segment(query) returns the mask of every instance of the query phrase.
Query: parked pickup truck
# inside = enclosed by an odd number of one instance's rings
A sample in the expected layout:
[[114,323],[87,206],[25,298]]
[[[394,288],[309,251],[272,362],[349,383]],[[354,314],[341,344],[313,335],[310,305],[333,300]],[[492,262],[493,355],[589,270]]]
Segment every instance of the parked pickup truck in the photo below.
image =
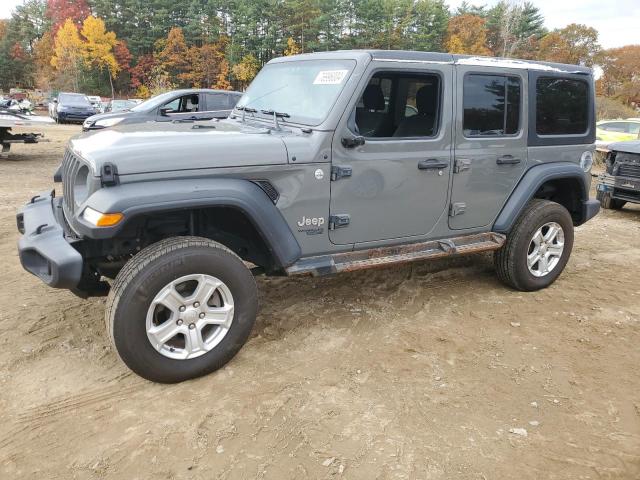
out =
[[588,198],[595,137],[593,76],[590,69],[578,66],[405,51],[345,51],[299,55],[271,60],[261,71],[226,121],[152,123],[132,126],[121,125],[80,135],[70,141],[61,166],[62,195],[50,190],[36,195],[17,215],[20,260],[25,268],[51,286],[68,289],[83,297],[108,293],[105,322],[118,355],[136,373],[155,382],[177,382],[212,372],[227,363],[247,340],[259,309],[255,275],[327,275],[420,260],[494,251],[497,276],[511,288],[532,292],[554,283],[568,262],[574,240],[574,229],[597,214],[599,202]]

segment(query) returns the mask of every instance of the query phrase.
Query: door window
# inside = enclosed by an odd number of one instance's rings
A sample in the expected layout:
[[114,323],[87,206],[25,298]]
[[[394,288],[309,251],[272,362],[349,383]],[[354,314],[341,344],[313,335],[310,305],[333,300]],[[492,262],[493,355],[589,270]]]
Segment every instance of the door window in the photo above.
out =
[[372,77],[366,87],[356,107],[355,114],[355,123],[357,131],[360,135],[370,138],[383,138],[396,137],[400,138],[415,137],[434,137],[437,133],[441,99],[440,76],[433,74],[414,74],[387,72],[381,72]]
[[206,101],[206,105],[207,111],[211,111],[224,110],[229,109],[234,107],[230,105],[230,96],[225,94],[219,93],[205,93]]
[[520,129],[521,81],[519,77],[511,76],[480,74],[470,74],[465,76],[463,87],[463,130],[466,137],[504,136],[517,134]]
[[162,108],[167,111],[168,114],[197,112],[199,104],[199,98],[197,94],[184,95],[186,96],[179,97],[164,105]]
[[564,78],[547,78],[543,77],[536,80],[536,131],[538,135],[575,135],[584,134],[588,131],[589,117],[589,101],[588,84],[582,81]]

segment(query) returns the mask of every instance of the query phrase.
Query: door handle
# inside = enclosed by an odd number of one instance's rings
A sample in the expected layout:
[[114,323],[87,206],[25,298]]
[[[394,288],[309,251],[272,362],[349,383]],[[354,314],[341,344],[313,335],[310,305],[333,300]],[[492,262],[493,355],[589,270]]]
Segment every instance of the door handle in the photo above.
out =
[[513,157],[512,155],[505,155],[498,158],[496,162],[499,165],[506,165],[517,164],[521,163],[521,159]]
[[436,159],[427,159],[425,160],[420,160],[418,163],[418,169],[420,170],[439,169],[443,169],[449,166],[449,162],[439,161]]

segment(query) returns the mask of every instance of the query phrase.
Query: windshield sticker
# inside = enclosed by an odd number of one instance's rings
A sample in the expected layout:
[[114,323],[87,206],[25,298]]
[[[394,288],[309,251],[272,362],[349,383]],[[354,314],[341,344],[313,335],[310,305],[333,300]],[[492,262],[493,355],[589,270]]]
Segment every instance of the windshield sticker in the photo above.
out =
[[315,85],[338,85],[343,81],[347,74],[349,70],[329,70],[327,71],[320,71],[317,75],[313,83]]

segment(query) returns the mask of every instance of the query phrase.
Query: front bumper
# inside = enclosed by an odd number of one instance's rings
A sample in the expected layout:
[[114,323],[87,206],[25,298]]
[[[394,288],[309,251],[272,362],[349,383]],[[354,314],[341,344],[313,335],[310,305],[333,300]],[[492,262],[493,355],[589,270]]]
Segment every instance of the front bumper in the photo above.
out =
[[68,121],[75,121],[82,122],[91,116],[95,115],[95,112],[58,112],[58,116],[59,120]]
[[598,178],[596,189],[599,192],[608,192],[612,198],[631,202],[640,203],[640,179],[638,178],[611,175],[607,173],[603,173]]
[[19,256],[23,268],[39,278],[45,283],[51,287],[75,290],[81,279],[83,268],[83,260],[81,254],[71,245],[70,240],[63,226],[64,222],[62,211],[62,198],[55,198],[55,192],[43,192],[22,208],[17,215],[18,230],[23,234],[18,243]]
[[589,199],[583,202],[583,221],[582,223],[586,222],[591,219],[597,215],[600,209],[600,202],[595,199]]

